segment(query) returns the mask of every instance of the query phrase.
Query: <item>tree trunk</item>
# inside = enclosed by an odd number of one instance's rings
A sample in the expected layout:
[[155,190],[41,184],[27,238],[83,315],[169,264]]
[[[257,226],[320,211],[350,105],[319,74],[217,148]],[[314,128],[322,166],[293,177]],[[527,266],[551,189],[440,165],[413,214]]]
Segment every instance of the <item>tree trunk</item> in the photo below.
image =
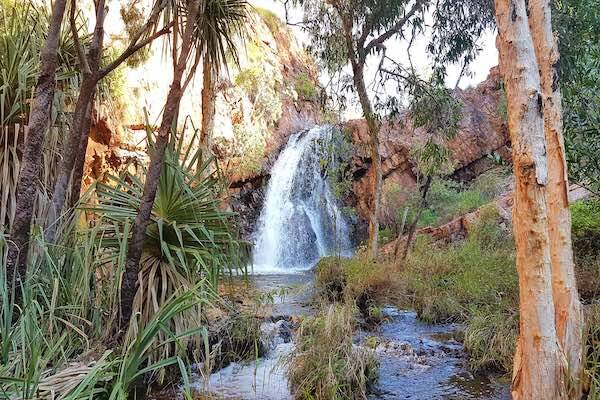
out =
[[[137,289],[139,265],[145,239],[146,229],[149,223],[164,159],[165,151],[169,141],[169,137],[173,123],[177,114],[183,92],[182,87],[182,79],[192,47],[193,40],[192,33],[198,11],[200,7],[201,0],[192,0],[188,4],[187,20],[184,33],[181,39],[181,50],[174,71],[173,80],[166,101],[162,119],[155,144],[152,150],[150,162],[146,175],[143,193],[133,228],[132,237],[129,244],[125,271],[122,279],[119,327],[119,334],[123,334],[126,330],[132,317],[133,302]],[[191,75],[194,70],[187,72]]]
[[363,112],[369,131],[370,139],[371,169],[372,167],[371,184],[372,195],[371,200],[371,208],[369,217],[368,238],[368,257],[373,260],[377,258],[378,250],[379,222],[379,212],[381,200],[382,180],[382,175],[381,160],[379,152],[379,124],[374,113],[369,99],[364,81],[364,65],[356,62],[352,63],[353,69],[354,81],[357,91]]
[[47,226],[45,234],[47,242],[55,243],[59,221],[66,198],[76,158],[79,151],[79,145],[83,130],[83,128],[86,124],[86,117],[96,85],[97,81],[93,75],[87,75],[83,80],[73,116],[69,137],[63,152],[53,192],[52,200],[48,211]]
[[516,248],[516,260],[519,279],[520,309],[520,331],[513,369],[512,395],[515,400],[546,399],[565,399],[564,374],[561,350],[558,343],[554,316],[548,214],[546,204],[546,186],[548,182],[548,170],[544,132],[542,97],[537,64],[524,0],[495,0],[495,9],[499,33],[497,41],[500,57],[500,66],[505,80],[509,119],[509,128],[513,150],[513,166],[515,177],[513,220]]
[[432,177],[428,176],[423,187],[421,191],[421,199],[418,206],[417,212],[408,232],[406,243],[403,254],[401,260],[405,261],[408,255],[416,230],[420,217],[424,208],[425,208],[427,195],[432,181]]
[[41,53],[40,72],[35,91],[34,99],[29,118],[29,129],[24,151],[17,189],[15,216],[11,231],[6,268],[8,285],[14,292],[14,303],[18,305],[22,302],[20,286],[25,279],[27,268],[30,228],[38,184],[37,183],[41,168],[41,159],[45,134],[48,128],[56,84],[55,79],[57,64],[57,51],[60,33],[60,29],[65,10],[66,0],[55,0],[49,25],[45,46]]
[[203,155],[207,156],[210,154],[212,142],[212,133],[214,126],[215,104],[215,89],[214,72],[210,57],[206,54],[203,60],[203,86],[201,96],[202,118],[201,135],[201,139],[200,143],[202,147]]
[[552,281],[556,328],[559,342],[567,358],[570,378],[573,384],[570,390],[569,398],[579,398],[581,394],[582,352],[582,339],[583,323],[582,310],[576,286],[571,238],[571,219],[568,198],[568,187],[567,166],[565,157],[562,118],[562,112],[558,65],[559,61],[558,47],[553,35],[551,23],[551,11],[550,2],[546,0],[530,0],[529,5],[529,23],[539,67],[543,97],[545,137],[547,145],[548,175],[547,201],[552,271]]
[[80,198],[82,182],[84,171],[89,135],[91,127],[92,110],[94,106],[94,97],[93,95],[88,105],[80,139],[79,148],[75,162],[72,177],[72,181],[70,199],[66,207],[73,208]]
[[409,209],[410,208],[406,207],[404,209],[403,215],[400,226],[398,230],[397,235],[398,236],[394,247],[394,251],[393,255],[395,258],[399,257],[400,253],[401,244],[402,240],[401,239],[403,235],[404,230]]
[[[46,239],[51,243],[55,241],[59,218],[64,206],[76,159],[82,150],[86,150],[91,115],[89,111],[97,84],[100,78],[98,73],[103,49],[105,9],[103,0],[97,3],[95,28],[87,57],[87,62],[89,70],[83,72],[83,79],[74,112],[68,141],[64,151],[54,189],[47,222]],[[85,152],[82,157],[85,159]]]

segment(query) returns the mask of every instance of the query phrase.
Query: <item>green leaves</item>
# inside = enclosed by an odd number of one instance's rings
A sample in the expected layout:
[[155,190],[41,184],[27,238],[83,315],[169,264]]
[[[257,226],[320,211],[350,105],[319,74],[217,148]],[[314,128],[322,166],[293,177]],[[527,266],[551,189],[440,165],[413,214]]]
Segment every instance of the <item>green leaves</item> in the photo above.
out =
[[199,44],[196,50],[201,53],[210,60],[214,72],[218,72],[223,67],[227,68],[227,54],[231,55],[235,64],[239,64],[237,53],[235,40],[244,38],[246,28],[248,4],[246,0],[205,0],[204,11],[199,14],[194,33]]
[[553,5],[554,28],[558,31],[559,37],[561,84],[563,99],[565,145],[570,177],[595,189],[600,189],[600,43],[600,0],[580,0],[570,1],[554,0]]

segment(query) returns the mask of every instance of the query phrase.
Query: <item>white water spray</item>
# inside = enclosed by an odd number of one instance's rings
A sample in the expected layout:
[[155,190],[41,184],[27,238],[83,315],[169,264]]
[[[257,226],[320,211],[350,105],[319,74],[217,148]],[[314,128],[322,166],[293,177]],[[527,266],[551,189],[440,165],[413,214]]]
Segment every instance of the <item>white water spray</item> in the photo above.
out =
[[309,269],[323,256],[338,254],[350,255],[352,250],[348,225],[332,194],[322,167],[324,158],[328,157],[326,147],[332,138],[333,128],[329,126],[318,126],[309,130],[293,135],[273,166],[264,205],[258,221],[256,233],[256,242],[253,254],[254,271],[258,273],[283,273]]

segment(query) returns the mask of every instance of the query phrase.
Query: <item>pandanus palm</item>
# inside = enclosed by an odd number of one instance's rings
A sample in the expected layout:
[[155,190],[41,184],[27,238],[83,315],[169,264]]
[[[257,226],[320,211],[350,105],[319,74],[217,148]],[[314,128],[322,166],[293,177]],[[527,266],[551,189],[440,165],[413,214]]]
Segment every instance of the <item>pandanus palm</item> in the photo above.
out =
[[[165,157],[149,222],[145,234],[138,274],[138,284],[133,303],[133,314],[138,316],[129,327],[128,338],[135,338],[169,298],[179,291],[191,289],[201,281],[207,281],[215,288],[219,275],[245,266],[245,244],[237,239],[232,223],[233,214],[220,209],[221,179],[217,172],[204,172],[210,167],[211,159],[204,162],[200,171],[196,166],[200,152],[191,150],[198,147],[198,132],[196,131],[184,150],[183,140],[171,140],[165,150]],[[96,183],[96,204],[87,206],[87,210],[93,212],[99,217],[103,232],[102,241],[103,246],[113,246],[117,255],[124,242],[128,240],[131,225],[139,209],[144,187],[142,176],[147,175],[144,167],[141,174],[124,173],[119,176],[110,176],[108,183]],[[171,329],[177,335],[201,325],[202,310],[196,307],[174,318]],[[154,149],[156,144],[149,132],[149,148]],[[166,352],[172,350],[165,346],[161,351]],[[171,355],[163,353],[164,358]]]
[[207,0],[203,15],[199,16],[195,33],[203,59],[202,117],[201,144],[204,150],[209,150],[214,122],[216,92],[215,87],[216,81],[222,68],[228,69],[227,55],[230,55],[233,61],[237,66],[238,62],[236,47],[236,41],[241,42],[244,37],[247,15],[248,3],[244,0]]
[[[219,0],[224,3],[214,2],[218,0],[190,0],[176,18],[181,28],[173,30],[180,33],[173,36],[173,61],[174,69],[173,80],[166,100],[161,123],[152,152],[139,209],[135,221],[129,246],[125,272],[122,280],[121,299],[121,313],[119,325],[121,331],[126,330],[131,318],[138,281],[139,264],[143,254],[143,249],[146,239],[147,227],[150,222],[152,210],[157,192],[168,141],[173,129],[176,124],[180,100],[187,85],[193,76],[200,57],[206,54],[215,57],[215,61],[224,61],[227,49],[235,55],[234,34],[242,29],[246,3],[241,0]],[[219,17],[212,21],[208,19],[211,13]],[[190,69],[189,63],[195,52],[195,57]]]

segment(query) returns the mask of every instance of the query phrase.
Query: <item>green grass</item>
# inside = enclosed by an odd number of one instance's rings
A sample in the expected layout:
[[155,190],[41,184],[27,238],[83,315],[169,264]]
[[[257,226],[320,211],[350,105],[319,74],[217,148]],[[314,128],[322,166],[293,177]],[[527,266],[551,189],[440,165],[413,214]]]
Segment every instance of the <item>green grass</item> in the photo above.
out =
[[499,215],[493,206],[482,209],[482,218],[466,240],[433,251],[426,238],[422,237],[418,238],[415,248],[408,258],[406,268],[401,272],[408,301],[406,305],[414,308],[422,319],[429,322],[458,322],[465,324],[464,341],[465,347],[470,354],[470,366],[475,371],[491,368],[507,371],[511,369],[518,326],[518,279],[514,263],[514,248],[510,234],[499,230],[496,222]]
[[368,387],[377,379],[378,366],[371,349],[353,346],[353,339],[355,320],[355,308],[349,303],[344,304],[336,303],[322,308],[320,312],[314,316],[307,318],[302,322],[296,337],[296,350],[289,361],[289,376],[295,398],[301,400],[342,400],[365,399]]
[[578,287],[580,294],[586,301],[590,301],[600,295],[600,199],[595,198],[576,202],[571,205],[572,221],[572,232],[573,244],[576,267],[576,274],[578,282]]
[[[448,179],[438,179],[434,180],[428,193],[426,206],[422,212],[418,223],[418,227],[434,226],[446,223],[460,216],[473,211],[490,202],[509,189],[510,174],[504,167],[498,167],[482,174],[468,184],[461,183]],[[384,216],[382,220],[383,228],[397,229],[402,219],[405,207],[409,208],[405,230],[414,218],[416,208],[420,201],[420,194],[413,190],[407,190],[391,185],[384,190],[382,206]]]

